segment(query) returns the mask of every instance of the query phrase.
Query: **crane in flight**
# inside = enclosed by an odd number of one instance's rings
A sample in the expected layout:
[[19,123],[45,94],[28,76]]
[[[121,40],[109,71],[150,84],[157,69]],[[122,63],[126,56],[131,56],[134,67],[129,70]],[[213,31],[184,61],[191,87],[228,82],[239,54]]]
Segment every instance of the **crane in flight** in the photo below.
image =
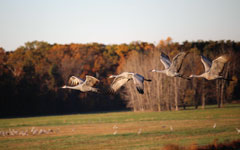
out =
[[93,87],[98,81],[99,83],[99,80],[94,77],[87,75],[86,76],[86,80],[84,80],[80,78],[73,76],[70,77],[68,82],[70,86],[65,85],[61,88],[67,88],[77,90],[79,90],[83,92],[87,92],[91,91],[94,92],[98,92],[98,89]]
[[115,78],[112,83],[111,85],[111,89],[115,92],[119,89],[125,84],[129,81],[132,80],[135,85],[137,90],[140,94],[144,94],[144,81],[148,81],[148,82],[152,81],[150,79],[146,79],[141,75],[136,73],[126,72],[122,72],[121,74],[117,75],[112,75],[108,77],[111,78]]
[[161,53],[160,60],[164,66],[166,68],[163,70],[154,70],[156,69],[151,70],[151,72],[155,72],[162,73],[166,74],[167,76],[174,77],[180,77],[186,79],[190,79],[186,77],[185,77],[181,74],[179,72],[181,68],[184,58],[187,56],[188,52],[181,52],[176,55],[173,59],[172,62],[170,60],[168,56],[169,55],[167,55],[162,52]]
[[225,63],[228,61],[228,57],[229,56],[225,55],[220,56],[212,61],[205,57],[206,56],[201,55],[201,59],[202,63],[204,66],[205,72],[199,75],[193,75],[193,74],[188,77],[193,78],[204,78],[208,80],[221,79],[230,80],[232,79],[227,79],[220,75],[219,75],[222,71]]

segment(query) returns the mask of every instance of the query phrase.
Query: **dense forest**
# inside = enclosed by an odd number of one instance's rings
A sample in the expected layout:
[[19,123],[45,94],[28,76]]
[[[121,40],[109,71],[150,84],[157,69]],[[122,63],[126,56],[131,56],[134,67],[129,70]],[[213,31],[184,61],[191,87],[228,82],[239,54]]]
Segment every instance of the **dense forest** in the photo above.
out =
[[[203,109],[206,104],[218,104],[219,107],[223,107],[224,103],[236,101],[240,98],[240,84],[239,80],[240,76],[240,42],[230,41],[202,41],[190,42],[186,41],[181,44],[173,41],[170,37],[165,40],[161,40],[157,45],[145,42],[133,42],[129,44],[120,44],[106,45],[97,43],[81,44],[50,44],[46,42],[38,41],[29,42],[13,51],[6,51],[0,47],[0,88],[1,92],[0,99],[0,117],[30,115],[40,115],[53,114],[72,113],[96,111],[109,111],[129,109],[136,111],[153,111],[178,110],[180,106],[184,108],[190,105],[194,105],[197,109],[200,105]],[[212,60],[223,54],[227,54],[230,59],[225,65],[223,70],[222,75],[234,81],[218,80],[208,81],[204,79],[196,78],[190,80],[168,77],[163,74],[150,72],[151,69],[164,69],[163,65],[160,61],[160,53],[164,52],[172,59],[175,55],[182,51],[186,51],[190,52],[184,61],[180,72],[188,77],[191,74],[201,74],[204,70],[203,65],[200,60],[200,54],[204,55]],[[91,75],[97,78],[101,81],[101,87],[108,88],[112,81],[108,76],[112,74],[117,74],[125,71],[136,72],[153,80],[149,83],[144,83],[145,93],[142,95],[137,93],[136,89],[131,81],[124,87],[114,94],[98,93],[83,93],[79,91],[60,88],[64,85],[67,84],[69,77],[73,75],[84,79],[86,75]]]

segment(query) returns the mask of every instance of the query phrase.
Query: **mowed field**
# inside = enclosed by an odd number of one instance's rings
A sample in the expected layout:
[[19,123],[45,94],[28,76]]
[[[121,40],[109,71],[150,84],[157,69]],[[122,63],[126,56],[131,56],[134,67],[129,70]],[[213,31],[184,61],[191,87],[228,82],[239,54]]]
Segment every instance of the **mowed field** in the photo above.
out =
[[[166,112],[109,112],[103,113],[81,114],[54,116],[35,117],[6,119],[0,119],[0,131],[5,131],[14,130],[19,132],[23,131],[28,134],[24,136],[20,135],[12,135],[0,136],[0,149],[3,150],[7,149],[14,150],[53,149],[61,150],[90,149],[138,149],[142,150],[149,149],[160,149],[168,144],[177,144],[183,146],[188,146],[193,144],[202,145],[213,143],[217,138],[219,143],[226,141],[230,141],[240,139],[240,134],[237,133],[236,128],[240,128],[240,104],[232,104],[220,109],[216,106],[209,106],[204,110],[200,109],[196,110],[194,109]],[[31,129],[38,131],[43,130],[52,132],[39,134],[38,132],[33,135]],[[216,128],[213,127],[216,122]]]

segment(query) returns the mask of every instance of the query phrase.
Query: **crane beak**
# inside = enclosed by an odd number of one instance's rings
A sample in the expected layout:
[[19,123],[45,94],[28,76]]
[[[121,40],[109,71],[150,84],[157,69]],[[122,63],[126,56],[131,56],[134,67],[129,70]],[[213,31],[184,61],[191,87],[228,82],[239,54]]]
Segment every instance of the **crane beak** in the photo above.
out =
[[154,72],[154,70],[149,70],[149,72]]
[[66,88],[66,85],[65,85],[60,88]]

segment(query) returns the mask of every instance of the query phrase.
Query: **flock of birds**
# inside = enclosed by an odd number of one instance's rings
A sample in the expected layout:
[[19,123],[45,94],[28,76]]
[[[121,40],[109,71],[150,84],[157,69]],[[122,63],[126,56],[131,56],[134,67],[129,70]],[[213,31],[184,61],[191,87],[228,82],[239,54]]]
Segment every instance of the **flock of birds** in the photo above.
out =
[[[0,131],[0,136],[4,136],[2,137],[9,136],[30,136],[28,135],[36,136],[46,134],[54,134],[58,133],[60,129],[58,127],[58,129],[54,131],[53,129],[38,129],[34,127],[32,127],[31,130],[25,129],[27,130],[21,130],[9,129],[6,131]],[[118,133],[119,127],[116,125],[114,125],[113,128],[113,135],[117,135]],[[142,127],[141,129],[140,127],[137,132],[137,135],[140,135],[143,131]],[[174,132],[174,129],[172,125],[169,126],[170,131]],[[237,134],[240,134],[240,129],[236,128]],[[163,125],[160,127],[164,128],[168,127],[167,125]],[[216,123],[214,123],[213,128],[214,130],[216,127]],[[72,132],[75,132],[75,128],[74,129],[73,127]]]
[[49,134],[54,133],[58,133],[52,129],[38,129],[34,127],[32,127],[31,130],[25,129],[27,130],[21,130],[9,129],[6,131],[0,131],[0,136],[21,136],[36,135]]
[[[113,135],[116,135],[118,132],[118,127],[119,126],[115,125],[113,127],[114,130]],[[139,128],[137,134],[140,135],[142,133],[143,129],[141,128]],[[173,133],[174,129],[172,125],[171,124],[169,127],[170,131],[172,131]],[[237,134],[240,134],[240,129],[236,128],[235,128],[237,132]],[[213,125],[213,129],[215,129],[217,125],[216,124],[215,122]],[[162,128],[166,128],[167,126],[166,125],[162,125]]]
[[[162,52],[160,58],[160,60],[164,66],[165,70],[156,70],[154,69],[149,72],[154,72],[166,74],[167,76],[174,77],[178,77],[190,80],[192,78],[204,78],[208,80],[220,79],[229,80],[220,75],[219,75],[222,71],[225,63],[229,60],[227,55],[223,55],[219,57],[212,61],[205,57],[206,56],[201,56],[201,60],[205,68],[205,72],[199,75],[193,75],[193,74],[188,77],[184,76],[184,75],[179,73],[184,59],[188,54],[187,52],[181,52],[176,55],[171,62],[167,55]],[[152,79],[146,79],[141,75],[137,73],[127,72],[123,72],[118,75],[112,75],[108,78],[115,78],[111,84],[111,89],[115,92],[117,91],[129,81],[132,80],[135,85],[137,90],[140,94],[144,94],[144,81],[150,82]],[[94,87],[99,81],[98,79],[92,76],[86,75],[86,79],[84,80],[80,78],[74,76],[70,76],[68,84],[71,86],[65,85],[61,88],[66,88],[70,89],[79,90],[83,92],[99,92],[99,89]],[[5,136],[18,135],[23,136],[32,135],[49,134],[55,132],[51,129],[46,130],[44,129],[36,129],[33,127],[30,131],[26,130],[27,131],[18,131],[13,129],[9,129],[9,131],[0,131],[0,136]],[[112,134],[116,135],[119,128],[115,125],[113,128],[115,132]],[[141,127],[136,134],[140,135],[142,131]],[[236,128],[238,134],[240,134],[240,129]],[[173,131],[173,127],[171,125],[169,130]],[[216,122],[213,126],[213,128],[216,128]]]
[[[199,75],[193,75],[193,74],[188,77],[184,76],[184,75],[179,73],[180,70],[183,63],[184,58],[190,53],[188,52],[181,52],[176,55],[173,59],[174,60],[170,61],[169,57],[165,54],[162,52],[160,57],[160,61],[161,61],[165,68],[164,70],[156,70],[154,69],[149,72],[154,72],[166,74],[167,76],[174,77],[178,77],[183,78],[189,80],[192,78],[204,78],[208,80],[220,79],[229,80],[220,75],[219,75],[222,71],[225,63],[229,60],[227,55],[223,55],[219,57],[212,61],[205,57],[206,56],[201,56],[201,60],[204,66],[205,70],[205,72]],[[149,81],[150,83],[151,79],[146,79],[141,75],[137,73],[127,72],[122,72],[121,74],[117,75],[112,75],[108,77],[110,78],[114,78],[114,79],[110,86],[113,92],[117,91],[129,81],[132,80],[135,85],[137,90],[140,94],[144,94],[144,81]],[[74,76],[69,77],[69,82],[68,82],[70,86],[65,85],[61,88],[67,88],[77,90],[79,90],[83,92],[99,92],[99,88],[94,88],[94,85],[100,81],[94,77],[87,75],[86,74],[86,79],[84,80]]]

